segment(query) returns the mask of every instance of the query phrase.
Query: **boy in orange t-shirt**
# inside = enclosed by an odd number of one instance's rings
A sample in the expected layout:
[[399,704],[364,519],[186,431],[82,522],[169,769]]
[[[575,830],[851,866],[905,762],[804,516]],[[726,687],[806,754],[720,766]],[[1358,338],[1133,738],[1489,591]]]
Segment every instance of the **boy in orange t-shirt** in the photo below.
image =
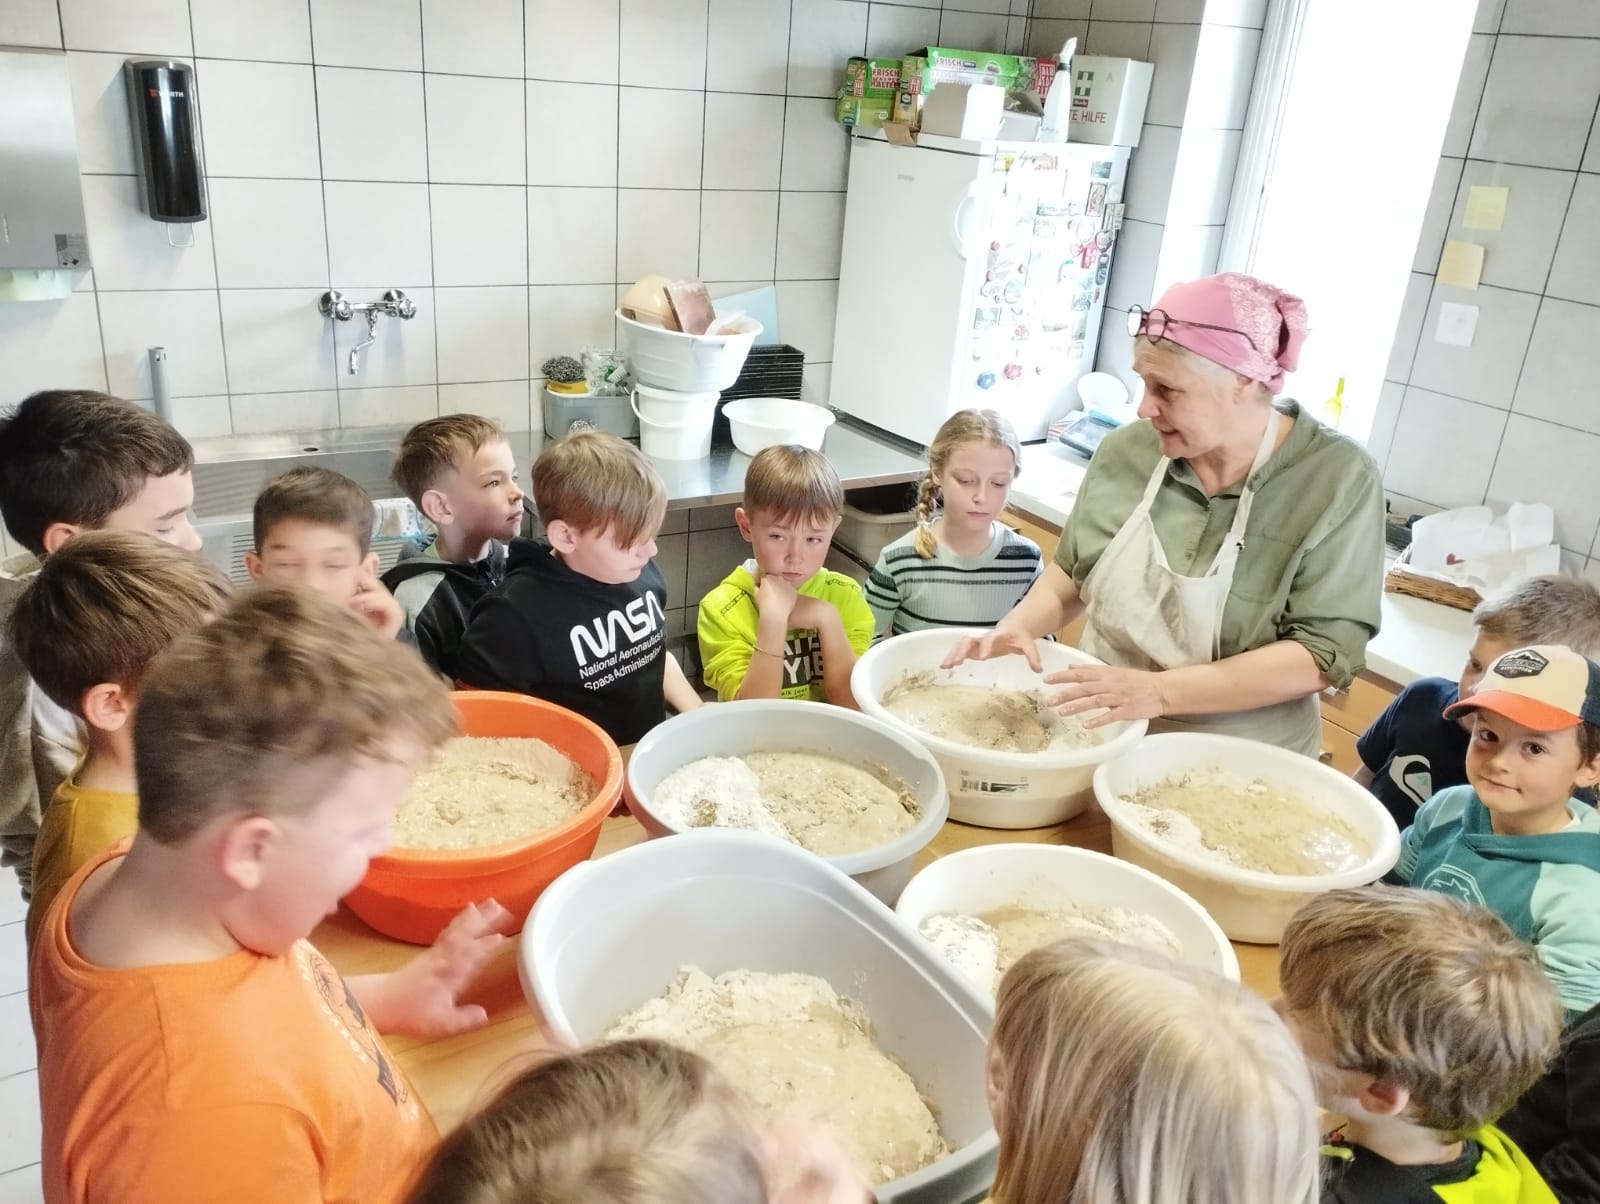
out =
[[447,690],[416,656],[311,591],[266,587],[239,596],[215,622],[180,638],[153,663],[143,682],[134,728],[140,828],[132,842],[91,860],[66,884],[39,933],[31,956],[30,1003],[39,1051],[46,1203],[228,1204],[388,1204],[399,1199],[438,1134],[377,1033],[437,1036],[480,1026],[485,1012],[457,1001],[510,920],[494,902],[467,908],[428,950],[394,973],[344,979],[304,940],[389,844],[392,816],[422,760],[456,729]]

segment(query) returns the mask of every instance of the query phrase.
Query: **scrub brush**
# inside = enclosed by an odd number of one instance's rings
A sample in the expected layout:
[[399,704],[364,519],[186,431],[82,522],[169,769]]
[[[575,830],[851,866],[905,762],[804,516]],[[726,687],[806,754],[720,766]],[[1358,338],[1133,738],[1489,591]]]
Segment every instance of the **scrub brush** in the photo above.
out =
[[542,364],[541,369],[547,381],[547,387],[551,392],[582,395],[588,392],[588,387],[583,366],[576,358],[562,355],[549,358]]

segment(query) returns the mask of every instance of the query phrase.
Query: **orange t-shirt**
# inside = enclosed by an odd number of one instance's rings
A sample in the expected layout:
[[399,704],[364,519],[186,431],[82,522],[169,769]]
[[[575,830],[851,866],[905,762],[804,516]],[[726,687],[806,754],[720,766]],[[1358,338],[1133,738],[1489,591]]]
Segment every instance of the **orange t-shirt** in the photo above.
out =
[[43,1179],[46,1204],[116,1201],[120,1204],[312,1204],[382,1204],[398,1200],[439,1136],[433,1122],[337,971],[306,941],[277,958],[244,951],[207,963],[105,969],[86,962],[71,944],[67,921],[84,880],[126,849],[121,845],[89,861],[66,885],[38,934],[32,953],[29,991],[37,1044],[43,1128]]

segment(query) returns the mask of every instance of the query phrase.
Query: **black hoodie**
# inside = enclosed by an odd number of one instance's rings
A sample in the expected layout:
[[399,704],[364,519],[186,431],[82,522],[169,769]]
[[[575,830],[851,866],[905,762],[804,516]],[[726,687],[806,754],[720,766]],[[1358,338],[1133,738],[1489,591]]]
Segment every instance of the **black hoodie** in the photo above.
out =
[[382,575],[381,581],[405,611],[407,629],[414,635],[419,652],[430,666],[453,681],[459,678],[457,659],[461,640],[471,608],[505,577],[507,562],[506,545],[494,540],[489,555],[473,563],[446,562],[432,554],[430,545],[418,543],[408,546],[402,559]]
[[1564,1034],[1560,1053],[1554,1064],[1501,1121],[1499,1126],[1513,1138],[1538,1169],[1562,1204],[1600,1204],[1600,1004],[1573,1021]]
[[619,746],[633,743],[666,717],[663,689],[666,645],[665,582],[653,560],[631,584],[605,584],[576,572],[559,560],[544,540],[512,540],[505,580],[473,608],[460,644],[458,680],[476,688],[505,690],[531,695],[573,710],[598,724]]

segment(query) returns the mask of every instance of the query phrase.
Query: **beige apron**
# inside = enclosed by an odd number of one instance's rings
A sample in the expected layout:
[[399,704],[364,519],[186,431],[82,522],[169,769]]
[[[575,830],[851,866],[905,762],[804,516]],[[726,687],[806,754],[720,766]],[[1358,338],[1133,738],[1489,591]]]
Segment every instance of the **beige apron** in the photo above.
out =
[[[1272,452],[1281,416],[1275,410],[1266,426],[1239,499],[1235,519],[1208,572],[1193,578],[1176,573],[1170,566],[1150,516],[1151,506],[1172,462],[1164,456],[1158,461],[1141,501],[1105,549],[1081,587],[1088,619],[1079,647],[1111,665],[1157,671],[1219,660],[1222,611],[1228,598],[1254,499],[1253,479]],[[1321,749],[1320,711],[1315,694],[1252,710],[1183,717],[1165,717],[1151,722],[1150,731],[1199,731],[1244,737],[1317,757]]]

